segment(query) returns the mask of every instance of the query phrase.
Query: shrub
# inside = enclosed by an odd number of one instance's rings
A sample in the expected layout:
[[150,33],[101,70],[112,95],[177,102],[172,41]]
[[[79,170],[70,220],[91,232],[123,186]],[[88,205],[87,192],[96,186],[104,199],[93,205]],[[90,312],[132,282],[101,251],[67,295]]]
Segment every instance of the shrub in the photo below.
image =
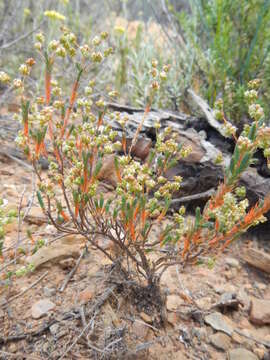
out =
[[[116,27],[115,35],[112,40],[117,57],[116,64],[116,69],[112,71],[111,78],[114,81],[122,99],[134,106],[144,107],[148,95],[147,90],[149,82],[151,79],[152,59],[155,58],[161,63],[171,64],[170,72],[166,74],[167,81],[163,82],[153,101],[153,107],[177,110],[183,101],[184,90],[189,83],[192,70],[192,64],[187,61],[187,54],[182,51],[179,54],[178,47],[168,45],[168,40],[163,33],[162,28],[150,20],[147,24],[139,23],[139,25],[135,22],[137,26],[135,36],[129,30],[129,26],[127,29]],[[170,51],[168,51],[168,46],[170,46]]]
[[[138,139],[141,128],[156,93],[168,70],[166,65],[161,67],[156,60],[152,60],[151,69],[152,78],[148,91],[148,103],[145,108],[145,113],[129,147],[128,147],[126,126],[127,118],[118,112],[110,112],[103,98],[93,102],[93,89],[96,79],[87,79],[88,72],[91,67],[102,66],[105,57],[111,52],[106,45],[106,32],[94,38],[91,43],[79,46],[75,35],[65,28],[60,38],[47,44],[43,35],[38,33],[36,47],[45,64],[45,95],[27,92],[27,82],[35,65],[35,59],[29,59],[20,66],[20,77],[12,81],[21,96],[21,111],[19,118],[24,128],[18,135],[17,142],[32,163],[39,180],[38,185],[37,197],[41,207],[51,223],[61,232],[69,234],[82,234],[93,247],[99,250],[113,262],[119,263],[124,273],[133,279],[144,279],[149,287],[158,286],[160,278],[168,267],[175,264],[186,265],[195,263],[201,255],[214,255],[218,249],[222,249],[251,226],[265,220],[264,215],[270,208],[270,196],[250,208],[245,195],[245,189],[236,186],[240,176],[252,162],[254,153],[259,147],[264,149],[265,157],[270,156],[270,128],[266,127],[262,108],[257,103],[257,92],[253,89],[245,93],[249,106],[249,111],[254,123],[246,126],[240,136],[236,138],[236,128],[224,118],[223,105],[220,101],[216,115],[223,121],[228,133],[235,138],[236,145],[230,164],[226,170],[224,180],[202,211],[197,207],[195,218],[185,217],[185,208],[181,207],[178,212],[173,214],[173,221],[161,221],[166,217],[174,191],[179,189],[182,180],[179,176],[172,179],[166,177],[167,170],[188,154],[190,150],[177,143],[177,134],[173,133],[171,128],[161,129],[160,123],[156,123],[156,141],[146,161],[142,163],[131,156],[132,150]],[[116,189],[113,193],[103,194],[99,187],[99,175],[104,161],[111,158],[117,179]],[[64,101],[65,91],[56,80],[57,68],[62,67],[68,62],[67,57],[72,61],[74,72],[66,75],[74,80],[68,103]],[[95,238],[98,234],[108,238],[113,244],[113,250],[104,249]],[[48,158],[49,164],[48,175],[41,171],[38,162],[41,156]],[[116,121],[122,130],[118,133],[111,126],[111,121]],[[160,228],[160,235],[154,235],[153,229],[155,224]],[[8,81],[8,76],[1,74],[2,80]],[[116,92],[110,91],[110,96],[114,96]]]
[[193,76],[193,85],[198,87],[209,103],[211,107],[218,98],[222,97],[224,101],[224,109],[228,117],[236,123],[248,116],[246,109],[244,93],[247,89],[248,81],[258,77],[263,80],[260,88],[261,100],[268,117],[269,111],[269,58],[270,42],[269,34],[270,12],[270,2],[262,0],[246,0],[240,1],[227,0],[223,1],[217,0],[206,1],[202,0],[189,1],[190,11],[176,12],[171,4],[170,9],[174,13],[186,42],[187,48],[191,49],[194,57]]

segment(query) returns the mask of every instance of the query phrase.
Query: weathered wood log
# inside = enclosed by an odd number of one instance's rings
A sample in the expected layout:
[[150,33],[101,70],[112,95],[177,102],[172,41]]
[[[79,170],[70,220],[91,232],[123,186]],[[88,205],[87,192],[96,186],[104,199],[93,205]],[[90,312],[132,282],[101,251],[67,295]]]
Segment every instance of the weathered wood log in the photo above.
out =
[[[233,141],[223,136],[221,125],[214,119],[213,112],[205,102],[197,95],[193,91],[188,91],[202,112],[202,117],[200,118],[181,113],[177,113],[169,111],[157,111],[153,110],[148,113],[143,124],[141,135],[136,145],[132,150],[132,155],[143,160],[147,157],[151,143],[155,143],[156,131],[154,125],[157,120],[161,125],[161,130],[168,126],[172,127],[174,131],[178,133],[178,141],[184,144],[192,146],[192,152],[186,159],[179,161],[177,165],[167,173],[168,178],[178,174],[184,178],[180,191],[175,196],[179,201],[172,202],[174,207],[178,207],[181,202],[194,207],[194,204],[204,204],[210,195],[209,189],[215,189],[224,177],[224,167],[228,165],[231,157],[234,146]],[[262,170],[262,166],[250,167],[242,176],[239,183],[247,187],[247,196],[251,204],[255,204],[257,200],[263,198],[270,193],[270,177],[268,173]],[[121,116],[127,116],[129,120],[127,123],[127,145],[128,147],[145,112],[141,109],[113,103],[106,104],[112,109],[121,113]],[[24,159],[24,155],[16,150],[14,145],[9,142],[9,145],[4,148],[0,149],[0,155],[4,156],[8,154]],[[118,131],[121,137],[121,126],[115,121],[109,120],[113,127]],[[220,166],[215,163],[216,158],[221,152],[224,160]],[[49,165],[44,158],[42,161],[42,167],[45,168]],[[261,159],[263,166],[266,164]]]
[[256,248],[247,248],[249,249],[245,250],[241,257],[242,259],[250,265],[260,270],[269,274],[270,274],[270,255],[263,251],[255,249]]
[[[142,130],[143,136],[151,139],[155,142],[155,133],[154,122],[159,121],[161,125],[161,129],[170,126],[178,133],[178,141],[185,145],[192,147],[192,152],[187,158],[180,162],[172,169],[168,171],[167,176],[172,177],[176,175],[182,176],[184,180],[181,187],[180,191],[176,196],[180,201],[173,201],[173,206],[177,207],[180,203],[182,198],[186,204],[203,203],[208,199],[207,195],[209,190],[217,187],[220,182],[224,179],[224,169],[229,163],[234,148],[234,144],[232,140],[224,136],[223,130],[221,124],[216,121],[212,110],[207,103],[191,90],[188,92],[202,111],[203,118],[200,119],[186,114],[161,111],[150,111],[145,120]],[[244,185],[247,190],[247,196],[251,204],[255,204],[259,199],[263,198],[270,193],[270,176],[261,170],[261,165],[255,167],[251,167],[243,173],[240,179],[240,185]],[[125,110],[129,113],[122,113],[121,116],[128,116],[128,136],[132,138],[138,125],[141,121],[143,115],[143,111],[127,107],[123,109],[122,105],[112,104],[108,104],[115,110]],[[224,160],[220,166],[215,163],[216,158],[221,152]],[[112,125],[120,131],[120,126],[116,123]],[[202,192],[206,194],[201,196]]]

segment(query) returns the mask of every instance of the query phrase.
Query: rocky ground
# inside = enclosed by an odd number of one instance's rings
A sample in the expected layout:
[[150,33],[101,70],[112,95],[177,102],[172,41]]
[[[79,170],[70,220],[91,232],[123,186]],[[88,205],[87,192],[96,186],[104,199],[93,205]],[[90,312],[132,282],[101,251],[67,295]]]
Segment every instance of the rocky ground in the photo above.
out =
[[[224,359],[237,360],[270,359],[270,296],[269,275],[247,265],[240,256],[247,247],[260,248],[266,252],[268,239],[264,242],[248,237],[237,242],[224,253],[213,259],[203,259],[202,263],[186,269],[180,273],[177,267],[170,268],[162,279],[162,286],[167,295],[167,324],[163,327],[157,327],[155,314],[146,306],[141,305],[141,296],[131,291],[128,283],[121,284],[117,272],[103,255],[91,250],[84,252],[84,240],[77,236],[61,237],[45,219],[34,197],[35,181],[30,170],[23,164],[1,155],[0,160],[0,195],[8,200],[8,209],[21,209],[20,220],[6,226],[7,235],[5,239],[4,258],[0,268],[0,359],[183,359]],[[35,265],[35,270],[23,275],[21,269],[31,263]],[[17,271],[17,275],[7,276]]]

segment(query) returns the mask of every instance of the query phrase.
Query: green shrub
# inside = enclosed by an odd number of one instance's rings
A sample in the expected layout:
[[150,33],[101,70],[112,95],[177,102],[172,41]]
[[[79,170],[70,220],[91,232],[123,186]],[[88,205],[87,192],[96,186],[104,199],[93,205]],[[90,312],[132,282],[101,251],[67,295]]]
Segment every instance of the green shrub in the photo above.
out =
[[270,49],[270,0],[244,0],[240,1],[228,0],[190,0],[190,11],[177,13],[171,4],[170,9],[174,13],[188,47],[193,53],[194,59],[193,76],[193,84],[205,97],[212,107],[218,98],[223,98],[225,114],[236,123],[248,116],[245,105],[244,96],[249,80],[257,78],[263,79],[260,88],[260,97],[267,116],[269,115],[269,91],[270,79],[269,75]]
[[[80,45],[75,35],[64,28],[60,38],[47,43],[43,34],[38,34],[35,46],[41,59],[45,62],[45,92],[28,95],[27,89],[35,63],[32,57],[19,68],[20,76],[12,81],[21,99],[21,112],[18,116],[24,129],[18,134],[17,142],[33,165],[38,178],[37,198],[42,209],[52,224],[60,231],[67,234],[80,234],[112,261],[118,263],[125,274],[133,279],[144,279],[150,288],[159,284],[160,277],[169,266],[176,264],[194,264],[201,255],[209,257],[230,244],[234,239],[253,225],[266,220],[264,215],[270,208],[270,195],[250,209],[245,194],[245,189],[237,187],[239,178],[252,162],[254,153],[262,147],[266,158],[270,156],[270,128],[265,126],[263,109],[257,102],[257,91],[252,89],[245,93],[249,106],[249,114],[253,121],[251,125],[246,125],[238,139],[235,127],[225,119],[226,132],[235,138],[236,144],[230,164],[226,169],[224,180],[202,211],[197,207],[194,218],[186,217],[184,207],[174,214],[173,221],[161,222],[166,216],[171,203],[173,193],[181,187],[182,177],[166,178],[166,171],[175,165],[179,159],[188,155],[190,150],[177,142],[177,136],[171,128],[161,129],[160,123],[156,123],[156,141],[146,161],[138,161],[131,156],[131,150],[136,143],[146,116],[150,110],[154,98],[169,69],[165,64],[162,68],[154,58],[151,63],[151,75],[144,115],[128,148],[127,143],[126,116],[109,110],[103,98],[93,99],[95,80],[90,69],[94,67],[98,78],[104,60],[111,52],[106,44],[107,32],[97,36],[89,43]],[[99,188],[99,176],[103,163],[109,156],[113,157],[110,167],[114,168],[117,184],[114,192],[105,195]],[[67,65],[69,59],[74,67],[65,76],[73,79],[72,90],[61,86],[55,80],[58,69]],[[113,244],[112,250],[104,249],[96,239],[96,234],[108,238]],[[48,175],[41,171],[38,161],[42,155],[50,161]],[[223,105],[220,101],[216,114],[220,119],[224,119]],[[119,134],[110,126],[113,119],[123,129]],[[7,82],[10,78],[2,72],[0,79]],[[161,232],[156,236],[153,230],[155,223]],[[116,92],[110,90],[109,97],[115,96]],[[63,101],[67,93],[69,97],[69,102]],[[169,245],[165,252],[160,249],[165,246]]]

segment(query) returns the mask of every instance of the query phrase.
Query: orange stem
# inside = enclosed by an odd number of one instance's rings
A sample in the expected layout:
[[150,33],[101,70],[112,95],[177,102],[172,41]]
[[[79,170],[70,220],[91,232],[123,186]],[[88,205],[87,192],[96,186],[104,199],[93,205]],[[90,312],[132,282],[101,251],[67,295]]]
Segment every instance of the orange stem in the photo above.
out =
[[49,105],[51,96],[51,76],[50,71],[49,73],[46,69],[45,76],[45,89],[46,103],[47,107]]

